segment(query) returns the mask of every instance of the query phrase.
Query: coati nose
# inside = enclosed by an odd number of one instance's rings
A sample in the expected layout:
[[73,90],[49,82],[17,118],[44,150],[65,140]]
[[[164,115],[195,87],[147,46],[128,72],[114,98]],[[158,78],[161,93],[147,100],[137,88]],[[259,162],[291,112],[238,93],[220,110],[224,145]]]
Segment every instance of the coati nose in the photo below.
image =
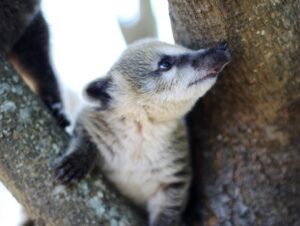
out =
[[212,70],[218,73],[220,72],[220,71],[224,66],[225,65],[230,62],[231,56],[229,49],[228,44],[225,40],[215,46],[210,48],[205,49],[204,51],[202,50],[198,52],[192,62],[192,67],[196,69],[197,70],[201,70],[206,69],[204,70],[210,71]]
[[217,49],[225,51],[228,50],[228,45],[227,41],[224,41],[220,43],[217,47]]

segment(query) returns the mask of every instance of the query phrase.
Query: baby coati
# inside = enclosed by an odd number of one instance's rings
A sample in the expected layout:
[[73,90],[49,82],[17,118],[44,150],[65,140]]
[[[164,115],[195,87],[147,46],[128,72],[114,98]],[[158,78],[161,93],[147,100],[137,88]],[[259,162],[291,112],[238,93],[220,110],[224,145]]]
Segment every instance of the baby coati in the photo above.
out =
[[215,47],[196,51],[176,45],[171,45],[153,40],[143,40],[129,46],[104,78],[100,78],[90,83],[85,90],[86,97],[93,104],[85,107],[79,115],[76,124],[73,137],[67,153],[55,168],[55,180],[65,185],[73,183],[83,178],[97,162],[100,166],[104,174],[117,188],[120,192],[149,213],[149,226],[176,226],[179,222],[186,203],[192,175],[191,170],[187,134],[183,118],[192,108],[196,101],[208,91],[215,83],[218,74],[230,60],[230,55],[226,41]]
[[57,120],[60,126],[64,127],[68,125],[69,123],[63,111],[63,106],[57,81],[52,67],[50,62],[49,53],[49,33],[47,24],[44,19],[40,7],[40,0],[0,0],[0,51],[5,53],[16,70],[40,97]]

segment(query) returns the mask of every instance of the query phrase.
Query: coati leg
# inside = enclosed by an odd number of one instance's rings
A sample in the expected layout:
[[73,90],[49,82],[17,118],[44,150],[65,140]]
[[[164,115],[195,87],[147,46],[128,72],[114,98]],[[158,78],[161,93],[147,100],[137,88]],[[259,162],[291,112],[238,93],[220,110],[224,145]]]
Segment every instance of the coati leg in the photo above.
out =
[[148,210],[150,214],[149,219],[150,223],[148,224],[151,226],[177,226],[180,224],[186,200],[185,199],[186,195],[185,194],[189,185],[185,182],[176,182],[176,183],[168,185],[163,188],[154,195],[150,200],[148,206]]
[[53,69],[50,62],[49,49],[49,33],[47,25],[41,12],[39,12],[12,48],[9,54],[12,63],[16,69],[26,81],[30,83],[29,85],[40,97],[49,109],[56,119],[61,127],[65,127],[69,125],[69,123],[63,111],[63,104],[60,95],[60,91]]
[[97,161],[97,154],[98,152],[96,146],[89,140],[85,131],[81,130],[79,133],[75,131],[74,137],[69,147],[69,150],[66,156],[64,156],[60,162],[56,165],[55,170],[55,182],[60,183],[66,185],[73,184],[84,178],[87,173],[92,169]]

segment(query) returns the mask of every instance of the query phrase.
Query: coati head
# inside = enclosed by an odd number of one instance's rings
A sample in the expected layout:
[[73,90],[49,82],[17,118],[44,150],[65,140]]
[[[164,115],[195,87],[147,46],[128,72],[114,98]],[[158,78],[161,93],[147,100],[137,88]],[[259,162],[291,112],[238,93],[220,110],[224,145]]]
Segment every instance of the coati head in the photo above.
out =
[[95,103],[99,104],[100,109],[115,109],[121,114],[131,113],[141,114],[141,111],[145,112],[150,118],[163,120],[167,120],[183,116],[190,110],[199,97],[203,96],[215,83],[219,72],[230,62],[230,54],[226,42],[223,42],[216,47],[197,50],[188,49],[178,45],[172,45],[154,40],[142,40],[131,45],[125,50],[121,56],[104,78],[97,79],[89,84],[85,90],[87,98]]

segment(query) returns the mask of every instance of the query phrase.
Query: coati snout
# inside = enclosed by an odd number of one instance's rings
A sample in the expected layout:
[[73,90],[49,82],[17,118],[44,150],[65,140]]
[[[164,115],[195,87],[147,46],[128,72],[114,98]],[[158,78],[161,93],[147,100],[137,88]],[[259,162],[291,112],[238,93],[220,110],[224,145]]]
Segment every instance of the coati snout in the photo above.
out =
[[195,81],[190,83],[189,86],[196,84],[199,82],[201,82],[205,79],[213,77],[216,77],[230,61],[231,59],[231,55],[229,51],[227,42],[225,40],[215,47],[209,48],[202,50],[201,50],[197,53],[192,55],[192,65],[195,70],[199,70],[199,71],[203,70],[207,72],[203,74],[199,78],[199,79]]
[[231,58],[227,42],[223,42],[221,43],[215,47],[206,49],[204,51],[202,50],[201,49],[199,53],[195,54],[194,58],[192,61],[192,65],[195,69],[196,70],[201,70],[206,69],[209,73],[209,74],[213,73],[216,74],[220,72],[223,68],[229,62]]

